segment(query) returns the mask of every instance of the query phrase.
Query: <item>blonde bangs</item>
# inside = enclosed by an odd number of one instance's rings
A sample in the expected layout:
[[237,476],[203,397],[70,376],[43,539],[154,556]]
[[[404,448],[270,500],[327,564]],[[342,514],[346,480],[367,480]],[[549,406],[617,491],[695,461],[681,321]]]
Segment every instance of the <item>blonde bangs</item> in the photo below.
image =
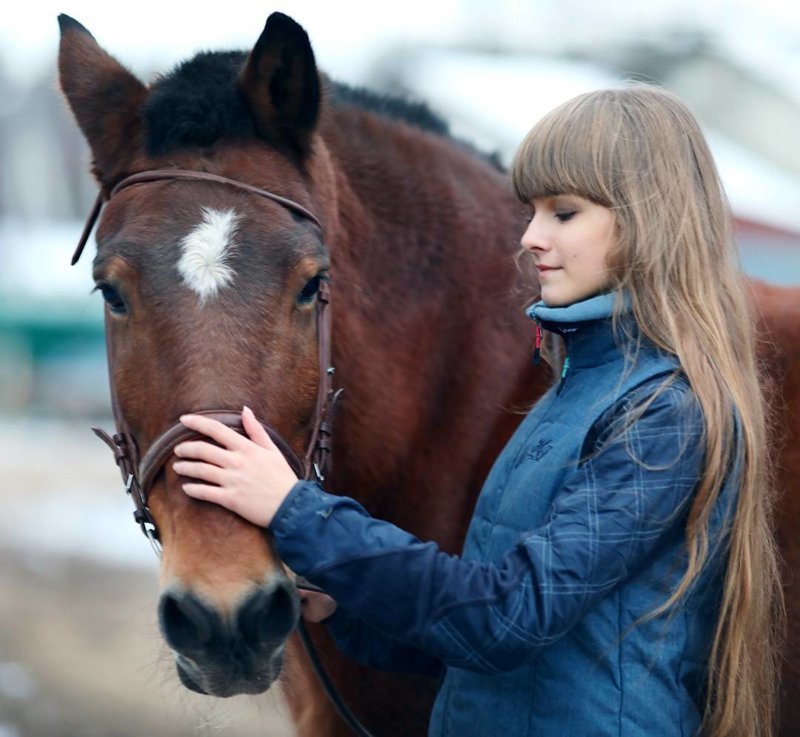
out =
[[539,121],[527,135],[517,150],[511,168],[512,182],[519,200],[528,203],[534,198],[553,196],[560,194],[575,194],[607,207],[613,207],[614,181],[618,174],[619,156],[616,144],[619,138],[620,124],[618,112],[613,105],[607,105],[615,90],[605,90],[585,94],[559,106]]

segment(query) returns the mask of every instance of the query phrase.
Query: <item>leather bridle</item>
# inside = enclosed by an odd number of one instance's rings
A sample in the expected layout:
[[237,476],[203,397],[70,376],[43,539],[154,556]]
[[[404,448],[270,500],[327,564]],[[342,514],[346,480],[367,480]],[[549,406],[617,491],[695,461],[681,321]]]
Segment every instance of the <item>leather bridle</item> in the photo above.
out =
[[[125,419],[117,399],[113,380],[110,375],[111,402],[116,431],[113,436],[98,428],[92,428],[94,433],[110,447],[121,472],[126,492],[132,497],[135,507],[134,518],[158,556],[161,551],[158,529],[148,506],[148,494],[179,442],[202,436],[176,421],[156,438],[141,458],[137,442]],[[320,376],[311,432],[304,458],[300,459],[285,440],[265,422],[259,420],[270,437],[285,457],[297,476],[306,480],[324,480],[330,461],[333,413],[343,391],[333,387],[334,369],[331,365],[330,318],[328,307],[330,300],[329,281],[321,278],[317,296],[316,311],[319,369]],[[179,180],[200,181],[226,185],[273,201],[324,230],[319,220],[306,208],[292,200],[243,182],[208,173],[177,169],[158,169],[133,174],[123,179],[112,188],[107,197],[102,189],[89,215],[71,261],[73,265],[78,261],[105,203],[128,187],[161,181]],[[298,629],[306,650],[327,694],[340,715],[359,737],[371,737],[342,700],[319,659],[309,635],[301,619]],[[244,435],[240,412],[226,409],[192,411],[217,420]],[[314,590],[318,588],[300,579],[296,583],[298,587]],[[109,374],[113,364],[110,342],[107,340]]]
[[[156,551],[160,553],[159,536],[155,521],[148,507],[148,495],[157,477],[171,456],[177,443],[201,436],[177,421],[155,439],[144,456],[140,456],[139,446],[125,419],[117,399],[114,383],[110,381],[112,410],[117,432],[112,436],[98,428],[93,428],[94,433],[109,446],[120,469],[126,490],[133,499],[135,507],[134,518]],[[328,280],[321,279],[317,296],[316,311],[319,366],[320,377],[310,439],[304,459],[300,460],[286,441],[266,423],[259,420],[273,441],[284,455],[298,477],[308,480],[312,479],[323,480],[329,463],[332,431],[332,414],[342,392],[333,388],[334,369],[331,365],[330,324],[328,308],[330,293]],[[124,178],[112,188],[107,199],[101,191],[87,221],[71,263],[77,263],[105,202],[129,187],[160,181],[185,180],[217,183],[236,188],[271,200],[310,221],[322,230],[322,224],[310,211],[292,200],[254,186],[214,174],[177,169],[158,169],[137,173]],[[194,411],[217,420],[243,434],[240,412],[224,409]],[[110,343],[108,343],[109,372],[113,364]]]

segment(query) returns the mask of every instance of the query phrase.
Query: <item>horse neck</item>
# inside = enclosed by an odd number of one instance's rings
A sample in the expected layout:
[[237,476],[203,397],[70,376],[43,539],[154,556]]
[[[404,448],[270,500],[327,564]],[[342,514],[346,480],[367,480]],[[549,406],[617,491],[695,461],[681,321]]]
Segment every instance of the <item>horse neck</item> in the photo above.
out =
[[491,461],[520,418],[506,410],[533,397],[520,301],[509,297],[515,273],[511,260],[522,228],[518,207],[504,178],[483,161],[449,141],[362,113],[341,114],[325,128],[326,142],[336,174],[337,210],[328,242],[332,260],[333,290],[333,346],[337,383],[346,391],[337,421],[334,455],[336,490],[359,497],[374,512],[423,534],[434,531],[447,546],[457,547],[474,498]]

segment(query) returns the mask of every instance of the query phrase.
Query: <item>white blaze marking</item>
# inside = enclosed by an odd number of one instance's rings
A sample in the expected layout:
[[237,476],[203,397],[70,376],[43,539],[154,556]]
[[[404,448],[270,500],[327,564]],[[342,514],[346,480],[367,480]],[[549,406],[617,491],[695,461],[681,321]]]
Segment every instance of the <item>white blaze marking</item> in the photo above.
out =
[[178,270],[186,284],[199,295],[201,304],[232,282],[235,273],[227,263],[227,257],[230,251],[235,245],[233,238],[237,229],[239,218],[233,210],[216,210],[203,207],[203,222],[191,231],[181,242],[182,254],[177,264]]

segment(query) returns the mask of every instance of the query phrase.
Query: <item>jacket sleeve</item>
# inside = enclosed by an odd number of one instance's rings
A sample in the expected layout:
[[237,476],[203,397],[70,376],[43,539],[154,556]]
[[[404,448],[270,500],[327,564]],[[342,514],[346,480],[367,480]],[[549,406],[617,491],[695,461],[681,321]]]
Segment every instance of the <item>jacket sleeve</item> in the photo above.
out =
[[436,678],[442,674],[443,664],[439,659],[416,647],[403,643],[380,632],[362,620],[349,614],[340,606],[334,614],[324,622],[333,638],[338,649],[356,662],[382,670],[416,674]]
[[[592,606],[645,563],[663,541],[685,522],[685,509],[700,476],[703,459],[703,423],[697,400],[685,384],[676,384],[662,392],[624,433],[607,432],[616,424],[607,418],[594,435],[603,439],[602,446],[570,472],[551,509],[548,524],[525,533],[499,564],[461,559],[439,551],[434,543],[424,542],[390,524],[374,519],[353,499],[328,494],[313,483],[298,482],[271,524],[279,554],[293,570],[325,589],[346,611],[356,614],[377,632],[425,651],[448,665],[481,672],[500,672],[518,667],[538,648],[564,635]],[[535,479],[531,478],[531,493],[535,493]]]

